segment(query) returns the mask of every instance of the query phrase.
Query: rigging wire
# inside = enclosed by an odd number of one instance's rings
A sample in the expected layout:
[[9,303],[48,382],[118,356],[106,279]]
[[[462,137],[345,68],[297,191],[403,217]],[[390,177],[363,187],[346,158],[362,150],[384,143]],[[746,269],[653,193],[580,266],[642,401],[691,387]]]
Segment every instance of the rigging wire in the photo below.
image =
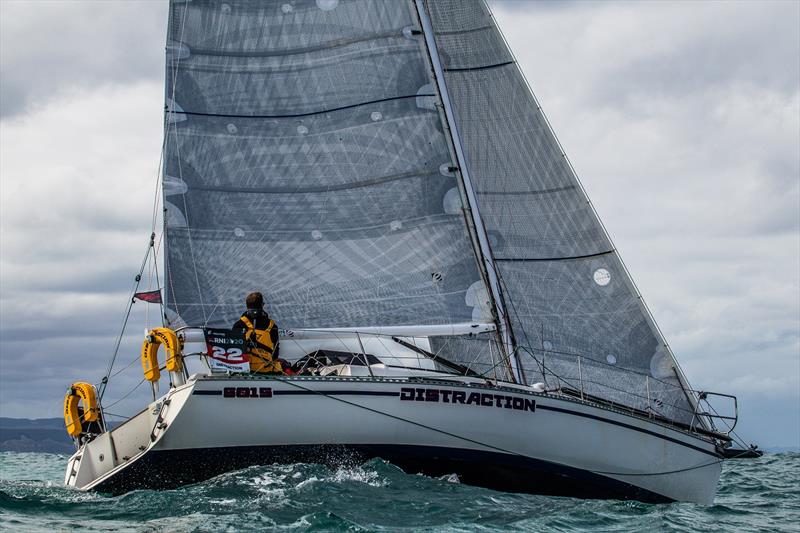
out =
[[117,376],[130,368],[136,363],[140,360],[140,356],[136,356],[135,358],[131,360],[131,362],[121,369],[116,371],[112,374],[109,377],[109,379],[113,378]]
[[101,387],[98,396],[98,402],[101,402],[115,361],[119,351],[122,340],[135,300],[133,296],[136,292],[141,281],[144,270],[153,247],[155,235],[154,232],[151,237],[143,260],[137,275],[135,276],[133,285],[129,295],[127,307],[120,331],[117,337],[113,353],[106,371],[101,381]]
[[146,380],[145,378],[142,378],[140,382],[124,395],[106,406],[103,406],[103,410],[105,413],[105,409],[112,407],[116,405],[127,398],[141,386]]
[[[153,267],[155,275],[156,284],[156,288],[161,292],[161,286],[158,268],[158,255],[162,241],[163,242],[164,234],[163,230],[160,235],[154,251],[153,262]],[[159,300],[159,307],[160,321],[162,326],[164,326],[165,317],[164,300],[163,295]]]

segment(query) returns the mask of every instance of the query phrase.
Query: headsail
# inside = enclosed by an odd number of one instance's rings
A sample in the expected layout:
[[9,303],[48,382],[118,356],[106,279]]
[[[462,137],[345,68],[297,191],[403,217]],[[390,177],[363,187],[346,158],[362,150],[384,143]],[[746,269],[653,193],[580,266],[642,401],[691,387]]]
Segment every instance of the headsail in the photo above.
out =
[[476,297],[482,282],[462,210],[462,202],[441,118],[414,4],[411,0],[273,1],[249,0],[226,2],[172,0],[171,4],[167,69],[167,142],[164,184],[167,243],[167,305],[174,323],[229,325],[240,312],[244,295],[256,289],[267,295],[269,309],[283,327],[316,327],[418,325],[492,321]]
[[[456,121],[499,274],[502,280],[517,342],[521,349],[532,350],[547,372],[576,383],[580,377],[587,393],[689,422],[693,414],[667,345],[649,315],[608,237],[560,148],[483,0],[426,0],[445,74],[447,89],[455,109]],[[530,357],[523,357],[529,380],[542,379],[542,367]],[[630,370],[651,376],[649,380],[622,370]],[[632,393],[640,399],[632,403]]]

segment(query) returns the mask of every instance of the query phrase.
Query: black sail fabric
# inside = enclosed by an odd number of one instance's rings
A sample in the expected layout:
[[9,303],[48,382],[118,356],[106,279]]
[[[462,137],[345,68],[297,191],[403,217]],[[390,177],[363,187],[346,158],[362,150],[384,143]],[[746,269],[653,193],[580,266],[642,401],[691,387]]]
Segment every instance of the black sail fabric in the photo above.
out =
[[427,0],[427,4],[461,143],[512,318],[512,325],[529,381],[544,380],[583,389],[586,393],[691,424],[693,411],[674,368],[674,361],[574,175],[483,0]]
[[298,328],[449,324],[490,319],[469,296],[481,279],[468,231],[441,115],[435,104],[437,94],[415,6],[412,0],[230,0],[171,0],[167,56],[167,114],[164,183],[167,279],[167,315],[172,325],[227,326],[241,313],[245,294],[257,290],[265,294],[268,310],[281,327]]

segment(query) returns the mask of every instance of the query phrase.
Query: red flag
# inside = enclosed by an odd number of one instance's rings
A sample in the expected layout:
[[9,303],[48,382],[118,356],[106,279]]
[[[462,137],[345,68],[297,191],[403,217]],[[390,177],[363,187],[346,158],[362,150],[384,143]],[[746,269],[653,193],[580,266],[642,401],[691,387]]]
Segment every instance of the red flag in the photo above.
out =
[[139,299],[139,300],[151,303],[162,303],[162,299],[160,290],[153,290],[155,291],[139,292],[133,295],[134,299]]

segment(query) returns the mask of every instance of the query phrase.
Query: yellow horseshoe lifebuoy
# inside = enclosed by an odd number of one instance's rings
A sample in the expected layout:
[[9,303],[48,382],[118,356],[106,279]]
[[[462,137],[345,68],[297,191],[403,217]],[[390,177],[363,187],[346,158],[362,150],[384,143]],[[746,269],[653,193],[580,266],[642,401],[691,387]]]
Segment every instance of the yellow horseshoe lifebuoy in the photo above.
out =
[[180,343],[175,332],[168,328],[154,328],[147,335],[142,345],[141,358],[145,379],[151,382],[157,382],[160,377],[160,373],[157,355],[158,349],[161,344],[164,344],[167,352],[166,367],[167,371],[172,372],[178,372],[182,370],[182,363]]
[[65,423],[68,434],[72,437],[78,437],[83,432],[81,417],[78,410],[79,403],[83,401],[83,420],[87,422],[93,422],[98,420],[100,411],[98,405],[95,387],[91,384],[84,382],[76,382],[68,390],[64,400],[64,415]]

